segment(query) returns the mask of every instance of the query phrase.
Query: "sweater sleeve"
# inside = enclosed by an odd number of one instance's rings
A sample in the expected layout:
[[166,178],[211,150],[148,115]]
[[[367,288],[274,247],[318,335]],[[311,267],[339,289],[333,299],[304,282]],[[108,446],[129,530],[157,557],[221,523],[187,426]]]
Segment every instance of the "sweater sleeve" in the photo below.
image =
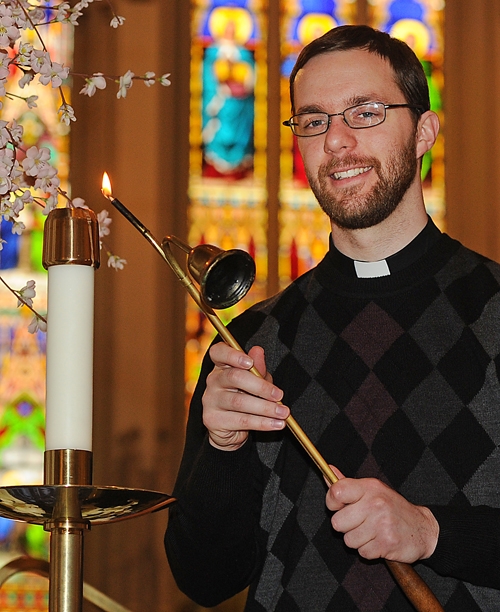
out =
[[207,372],[211,366],[206,361],[192,401],[188,423],[185,448],[180,470],[173,494],[177,501],[170,507],[168,528],[165,537],[165,547],[172,572],[179,588],[198,604],[208,607],[214,606],[244,589],[251,582],[259,563],[258,537],[261,496],[258,492],[255,465],[256,457],[251,439],[237,451],[222,451],[211,446],[201,420],[202,408],[201,403]]
[[429,506],[439,524],[440,532],[437,547],[432,556],[423,562],[439,574],[456,578],[478,586],[482,586],[500,589],[500,509],[484,506],[467,507],[437,506]]

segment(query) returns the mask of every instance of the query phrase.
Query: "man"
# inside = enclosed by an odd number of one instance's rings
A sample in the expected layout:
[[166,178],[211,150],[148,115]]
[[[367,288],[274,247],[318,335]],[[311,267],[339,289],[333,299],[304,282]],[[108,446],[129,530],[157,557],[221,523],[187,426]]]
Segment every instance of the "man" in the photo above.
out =
[[[310,185],[331,223],[330,251],[322,262],[278,295],[254,307],[233,321],[230,328],[249,355],[217,342],[212,346],[192,401],[185,449],[166,537],[166,547],[172,570],[181,589],[201,605],[212,606],[249,586],[246,611],[404,611],[413,609],[380,558],[414,564],[447,611],[500,610],[500,592],[499,399],[500,337],[498,321],[500,301],[500,267],[441,233],[426,215],[419,174],[421,157],[432,147],[439,129],[437,116],[430,110],[426,79],[418,59],[405,44],[364,26],[341,26],[304,48],[289,79],[293,116],[288,123],[296,135]],[[290,411],[340,478],[329,487],[284,424]],[[264,376],[263,380],[248,371],[253,363]]]

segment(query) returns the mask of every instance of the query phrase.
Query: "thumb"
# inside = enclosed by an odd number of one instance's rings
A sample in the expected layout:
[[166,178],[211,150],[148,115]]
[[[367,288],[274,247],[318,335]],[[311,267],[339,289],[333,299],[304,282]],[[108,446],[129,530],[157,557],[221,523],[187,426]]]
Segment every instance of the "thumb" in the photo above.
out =
[[333,471],[337,477],[338,479],[342,479],[346,477],[344,475],[337,467],[330,464],[330,467]]
[[266,367],[264,349],[259,346],[254,346],[249,350],[248,355],[253,359],[255,367],[259,372],[263,378],[267,378],[267,371]]
[[327,481],[328,486],[330,486],[339,480],[345,478],[343,474],[337,467],[330,464],[329,465],[330,469],[331,469],[335,476],[336,477],[333,483],[330,483],[325,477],[326,483]]

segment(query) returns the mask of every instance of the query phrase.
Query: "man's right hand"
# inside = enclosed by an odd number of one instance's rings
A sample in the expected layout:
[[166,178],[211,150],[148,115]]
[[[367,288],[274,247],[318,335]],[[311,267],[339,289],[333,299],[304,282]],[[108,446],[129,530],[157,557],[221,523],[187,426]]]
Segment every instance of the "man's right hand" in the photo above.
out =
[[[285,420],[289,413],[289,409],[280,403],[284,393],[272,383],[271,376],[267,373],[263,348],[254,346],[247,355],[222,342],[211,347],[210,356],[216,367],[207,378],[207,385],[203,398],[203,421],[208,430],[210,443],[221,450],[236,450],[244,444],[251,430],[264,431],[282,430],[285,426]],[[249,371],[254,365],[264,378],[261,378]]]

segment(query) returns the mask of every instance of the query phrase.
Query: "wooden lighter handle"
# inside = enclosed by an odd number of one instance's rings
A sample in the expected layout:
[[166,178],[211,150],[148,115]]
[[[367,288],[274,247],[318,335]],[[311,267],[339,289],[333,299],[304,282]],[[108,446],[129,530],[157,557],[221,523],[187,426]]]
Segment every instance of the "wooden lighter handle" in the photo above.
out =
[[425,582],[410,564],[386,560],[386,565],[401,588],[409,600],[418,612],[444,612],[443,608],[433,593]]

